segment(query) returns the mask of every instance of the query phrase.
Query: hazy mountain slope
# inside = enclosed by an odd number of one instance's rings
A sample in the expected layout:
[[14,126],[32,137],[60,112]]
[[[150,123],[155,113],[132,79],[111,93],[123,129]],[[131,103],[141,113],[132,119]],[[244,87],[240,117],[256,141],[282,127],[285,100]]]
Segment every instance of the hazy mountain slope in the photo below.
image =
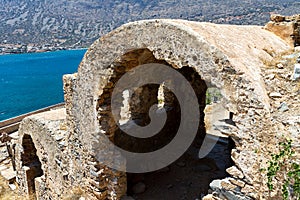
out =
[[101,35],[124,23],[141,19],[158,18],[177,18],[200,21],[209,21],[219,23],[252,24],[257,24],[261,25],[268,21],[270,12],[276,12],[290,15],[295,14],[300,11],[300,0],[247,0],[243,1],[235,0],[183,0],[179,1],[173,0],[130,0],[126,1],[120,0],[113,1],[105,0],[0,0],[0,41],[7,43],[32,43],[41,45],[45,44],[65,46],[86,46],[90,44]]

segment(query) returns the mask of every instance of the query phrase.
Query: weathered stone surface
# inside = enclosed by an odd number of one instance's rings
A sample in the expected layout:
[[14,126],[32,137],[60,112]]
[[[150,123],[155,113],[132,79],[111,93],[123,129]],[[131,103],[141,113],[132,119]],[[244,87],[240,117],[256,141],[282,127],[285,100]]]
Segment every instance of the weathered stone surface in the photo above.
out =
[[241,188],[243,188],[245,186],[245,182],[241,181],[242,180],[230,179],[230,181],[231,183],[236,185],[240,187]]
[[292,80],[295,80],[300,79],[300,60],[299,63],[295,64],[294,67],[294,71],[292,76]]
[[220,198],[216,197],[211,194],[208,195],[202,198],[202,200],[220,200]]
[[234,190],[238,187],[237,186],[231,183],[230,179],[226,179],[228,180],[222,180],[221,183],[222,188],[228,191]]
[[[96,130],[94,124],[98,123],[96,118],[97,114],[94,108],[106,101],[105,98],[109,98],[109,94],[104,94],[103,88],[111,89],[112,85],[109,81],[111,75],[109,66],[111,62],[123,56],[128,49],[148,48],[157,60],[164,60],[170,64],[175,68],[180,68],[187,63],[197,71],[204,80],[215,85],[219,86],[228,100],[227,109],[236,114],[243,111],[243,106],[247,105],[248,100],[252,99],[255,103],[248,106],[258,106],[261,110],[264,106],[267,111],[269,104],[268,96],[264,88],[264,83],[260,77],[259,66],[263,66],[263,61],[273,59],[264,49],[274,49],[274,53],[278,53],[289,49],[287,45],[269,32],[254,26],[241,27],[237,26],[217,25],[206,23],[199,23],[183,21],[169,20],[153,20],[151,21],[137,22],[126,25],[113,32],[110,36],[103,37],[102,39],[95,42],[89,50],[80,66],[76,81],[76,86],[70,95],[74,99],[71,111],[74,117],[75,125],[75,134],[73,138],[78,138],[82,145],[86,146],[90,152],[94,152],[93,147],[90,142],[93,141],[101,141],[100,135],[92,135]],[[99,110],[102,116],[110,112],[104,107]],[[190,53],[188,49],[193,49],[195,58],[189,58]],[[105,134],[109,133],[112,129],[102,130]],[[176,40],[171,39],[175,35],[181,35]],[[142,32],[138,30],[151,30],[151,35],[146,31]],[[110,121],[106,121],[111,127],[115,126]],[[242,36],[244,32],[247,32],[247,37]],[[245,99],[239,98],[245,94]],[[93,133],[83,135],[80,133]],[[222,32],[222,37],[217,33]],[[244,83],[246,90],[242,88]],[[241,89],[233,89],[240,86]],[[238,39],[239,45],[235,44]],[[123,40],[125,37],[129,42]],[[132,60],[137,59],[132,56]],[[236,102],[242,102],[238,105]],[[100,146],[105,144],[99,143]],[[248,90],[252,92],[246,92]]]
[[16,172],[12,169],[14,168],[9,168],[1,171],[1,175],[3,176],[5,180],[10,181],[11,181],[16,178]]
[[271,92],[269,96],[273,98],[278,98],[282,97],[282,94],[278,92]]
[[254,187],[249,185],[246,185],[246,186],[242,188],[241,192],[248,195],[249,196],[256,198],[258,196],[254,193],[256,193],[256,191]]
[[284,40],[289,44],[292,46],[299,46],[300,44],[300,30],[299,32],[300,20],[299,15],[289,16],[285,16],[274,14],[272,14],[270,18],[271,20],[270,22],[266,24],[265,28],[268,30],[273,32]]
[[234,166],[229,168],[226,170],[230,175],[231,175],[236,178],[243,179],[244,177],[243,173],[238,169],[236,169],[238,168]]
[[231,184],[231,180],[233,179],[228,178],[227,179],[219,180],[214,180],[210,185],[211,188],[216,192],[215,195],[222,199],[239,200],[249,200],[252,199],[248,196],[246,196],[238,191],[239,189],[237,188],[238,186]]
[[[66,191],[67,184],[65,182],[63,172],[68,170],[66,163],[69,158],[68,153],[65,152],[59,147],[56,139],[58,135],[66,135],[66,131],[60,131],[60,123],[63,123],[64,119],[66,118],[65,109],[58,109],[56,110],[50,111],[25,118],[20,126],[19,133],[19,141],[16,148],[16,156],[17,182],[22,193],[22,195],[27,195],[35,191],[40,199],[47,198],[52,198],[56,199]],[[31,188],[31,184],[39,177],[40,178],[35,188]],[[45,183],[43,178],[40,177],[42,174],[47,177],[47,182]],[[45,188],[50,188],[55,192],[51,192]]]
[[227,118],[228,120],[230,115],[228,110],[223,107],[222,103],[213,103],[210,105],[206,105],[204,112],[205,114],[205,119],[204,117],[205,123],[206,133],[216,136],[224,137],[224,132],[232,132],[231,131],[229,127],[227,131],[225,131],[223,127],[225,126],[227,129],[228,123],[227,125],[225,121]]
[[213,190],[218,190],[222,189],[221,182],[221,180],[213,180],[210,184],[210,188]]
[[278,109],[279,111],[284,112],[289,110],[289,105],[288,107],[287,103],[283,102],[283,104],[282,102]]
[[272,14],[270,17],[271,21],[278,22],[283,22],[285,20],[285,16],[280,15],[276,14]]
[[10,189],[13,191],[17,189],[16,185],[14,184],[9,184]]
[[[17,182],[22,195],[35,192],[40,198],[57,199],[70,192],[74,198],[86,197],[86,199],[119,199],[126,194],[127,186],[126,173],[109,168],[105,163],[117,162],[121,170],[126,170],[126,161],[116,149],[109,146],[111,141],[124,141],[125,147],[135,146],[135,150],[143,150],[151,147],[152,143],[134,146],[136,143],[122,138],[125,134],[120,134],[116,123],[111,114],[111,95],[117,81],[122,75],[138,65],[148,63],[162,63],[179,71],[187,70],[193,77],[190,82],[198,96],[201,104],[205,104],[206,85],[212,85],[219,89],[225,101],[220,102],[222,117],[215,120],[207,119],[207,126],[220,125],[218,131],[233,138],[235,146],[231,153],[234,166],[226,170],[233,178],[213,181],[210,185],[216,196],[211,198],[247,199],[263,196],[268,199],[269,193],[265,183],[261,181],[264,177],[260,170],[269,157],[269,151],[275,151],[274,147],[278,142],[278,132],[290,135],[298,141],[298,123],[294,116],[299,114],[299,96],[296,82],[289,81],[292,72],[287,62],[280,68],[276,62],[271,70],[266,64],[271,63],[276,56],[291,49],[287,43],[271,32],[257,26],[243,26],[223,25],[175,20],[146,20],[127,24],[96,41],[89,49],[79,67],[78,74],[64,76],[64,85],[66,108],[35,115],[24,119],[20,126],[16,154]],[[148,124],[139,119],[139,115],[148,115],[149,105],[157,102],[158,87],[149,87],[138,88],[137,94],[130,103],[124,103],[132,108],[131,115],[137,117],[137,122]],[[174,106],[174,97],[166,91],[164,98],[165,104]],[[277,107],[283,102],[289,102],[290,109],[282,113]],[[123,120],[127,120],[129,114],[124,107]],[[145,184],[140,183],[140,187],[136,192],[145,191]],[[228,125],[228,119],[222,114],[230,116],[231,124]],[[32,188],[33,180],[37,187]],[[204,105],[201,110],[204,116]],[[32,167],[33,162],[38,165]],[[279,193],[280,189],[273,192]],[[283,20],[277,17],[277,21]]]

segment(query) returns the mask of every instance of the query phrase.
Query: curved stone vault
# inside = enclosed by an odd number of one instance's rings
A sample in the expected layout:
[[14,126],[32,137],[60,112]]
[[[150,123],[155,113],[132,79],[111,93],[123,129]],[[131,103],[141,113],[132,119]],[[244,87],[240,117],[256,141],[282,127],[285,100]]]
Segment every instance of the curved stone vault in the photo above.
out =
[[[92,199],[119,199],[126,194],[126,173],[108,168],[104,163],[111,162],[123,156],[109,147],[105,138],[120,144],[124,148],[132,148],[136,151],[146,152],[152,145],[154,141],[148,141],[143,145],[137,145],[137,140],[133,142],[121,133],[112,117],[110,105],[112,92],[117,81],[127,72],[142,64],[159,63],[176,70],[188,78],[198,98],[201,117],[199,128],[204,135],[209,128],[214,126],[215,120],[205,118],[204,115],[208,115],[204,109],[206,89],[210,87],[218,88],[223,98],[221,108],[230,114],[235,124],[217,131],[221,134],[231,138],[236,145],[230,154],[235,165],[226,170],[229,174],[228,194],[242,196],[246,199],[266,197],[269,193],[266,187],[261,181],[263,177],[259,170],[261,162],[264,157],[266,138],[262,135],[276,133],[275,126],[270,129],[270,119],[272,106],[261,70],[274,56],[292,49],[285,42],[274,34],[258,26],[246,26],[222,25],[176,20],[148,20],[126,24],[95,41],[87,51],[78,69],[78,73],[64,76],[65,110],[57,110],[27,118],[22,123],[19,131],[21,138],[17,148],[17,179],[20,184],[20,192],[30,194],[34,191],[39,199],[59,199],[66,195],[66,191],[79,191],[80,195]],[[135,101],[131,102],[131,117],[142,118],[141,123],[149,123],[147,116],[151,104],[157,103],[157,95],[159,88],[155,86],[149,86],[141,89],[135,96]],[[32,178],[30,167],[23,163],[22,158],[26,149],[22,141],[26,136],[27,140],[30,135],[36,150],[36,155],[39,159],[42,173],[34,175],[35,190],[28,191],[31,186],[26,186],[26,179]],[[173,107],[178,106],[172,95],[165,92],[165,103]],[[175,112],[170,116],[171,122],[176,119]],[[255,149],[261,149],[261,155],[255,154]],[[120,162],[121,167],[126,168],[126,161]],[[268,138],[270,144],[276,144],[275,140]],[[61,117],[44,117],[49,115]],[[237,194],[235,188],[239,188]]]

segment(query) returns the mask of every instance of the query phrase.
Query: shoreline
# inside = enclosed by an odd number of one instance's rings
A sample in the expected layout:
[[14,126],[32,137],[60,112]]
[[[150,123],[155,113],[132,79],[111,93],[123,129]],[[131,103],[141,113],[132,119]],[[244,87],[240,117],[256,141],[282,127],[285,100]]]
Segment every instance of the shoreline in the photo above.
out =
[[0,56],[5,55],[12,55],[27,54],[44,53],[60,51],[73,50],[85,50],[89,49],[87,47],[73,48],[67,48],[61,47],[59,48],[39,49],[32,51],[24,51],[20,52],[16,51],[15,53],[15,51],[11,52],[0,52]]
[[63,87],[62,78],[63,74],[71,74],[76,72],[81,61],[86,51],[84,48],[77,48],[70,50],[50,51],[42,53],[7,54],[0,57],[0,78],[1,92],[0,99],[3,99],[0,108],[0,121],[32,111],[43,107],[61,102],[64,100],[62,85]]

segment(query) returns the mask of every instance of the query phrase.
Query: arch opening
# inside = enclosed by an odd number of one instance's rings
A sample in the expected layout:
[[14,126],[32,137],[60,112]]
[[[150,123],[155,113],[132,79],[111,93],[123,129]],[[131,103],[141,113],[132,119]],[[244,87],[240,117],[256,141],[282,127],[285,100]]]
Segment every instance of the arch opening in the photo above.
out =
[[21,155],[22,169],[24,170],[25,174],[26,181],[25,182],[27,190],[27,194],[29,195],[30,199],[36,199],[36,195],[37,187],[36,189],[35,179],[39,177],[43,176],[42,164],[41,163],[36,153],[37,151],[34,144],[31,136],[27,134],[26,133],[23,137],[22,142],[23,152]]
[[[133,196],[136,199],[195,199],[201,197],[201,194],[206,194],[209,188],[209,184],[213,179],[220,178],[225,178],[227,175],[225,169],[233,165],[229,154],[232,148],[227,141],[219,142],[207,157],[199,160],[198,153],[206,134],[205,123],[205,109],[207,102],[207,86],[205,82],[195,70],[188,66],[186,66],[176,70],[183,75],[193,88],[198,100],[200,115],[200,121],[197,134],[191,146],[177,161],[163,169],[154,172],[141,174],[127,173],[127,195]],[[114,144],[121,148],[131,152],[142,153],[155,151],[170,143],[175,136],[179,127],[181,119],[181,109],[178,101],[175,95],[163,85],[151,84],[145,85],[134,91],[120,91],[123,98],[119,124],[127,124],[130,120],[140,126],[147,126],[151,121],[148,113],[151,106],[155,104],[164,108],[167,112],[167,120],[162,130],[157,134],[150,138],[137,138],[130,136],[121,130],[117,125],[112,116],[111,109],[111,97],[115,85],[122,76],[131,69],[139,65],[153,63],[163,64],[167,67],[174,68],[164,60],[157,60],[149,49],[137,49],[126,53],[112,65],[114,71],[107,84],[103,89],[103,93],[99,96],[97,106],[96,106],[100,128],[110,139]],[[145,191],[137,191],[137,186],[142,187],[144,183]],[[217,159],[222,159],[221,167]],[[131,98],[129,99],[130,94],[132,94]]]

